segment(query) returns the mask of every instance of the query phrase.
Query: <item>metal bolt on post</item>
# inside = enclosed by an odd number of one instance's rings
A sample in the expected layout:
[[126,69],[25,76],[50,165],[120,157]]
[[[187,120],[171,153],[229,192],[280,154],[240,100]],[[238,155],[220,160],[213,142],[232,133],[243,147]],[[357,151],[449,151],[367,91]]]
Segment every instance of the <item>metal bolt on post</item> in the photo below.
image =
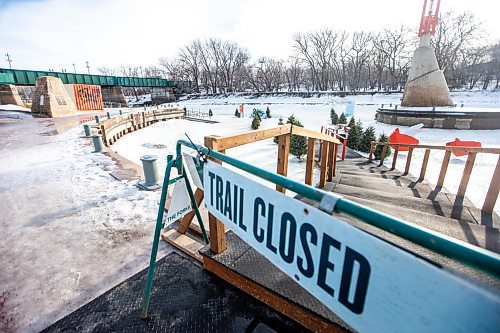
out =
[[111,117],[109,110],[107,113],[107,118],[110,119]]
[[83,127],[84,129],[85,137],[89,137],[91,136],[91,132],[90,125],[86,124],[84,124]]
[[98,125],[99,121],[99,116],[97,115],[95,115],[95,121]]
[[101,153],[105,151],[105,150],[101,135],[97,134],[96,135],[92,135],[92,139],[94,147],[94,153]]
[[152,191],[160,188],[158,179],[157,160],[157,155],[144,155],[140,157],[142,162],[144,173],[145,181],[137,185],[143,189]]

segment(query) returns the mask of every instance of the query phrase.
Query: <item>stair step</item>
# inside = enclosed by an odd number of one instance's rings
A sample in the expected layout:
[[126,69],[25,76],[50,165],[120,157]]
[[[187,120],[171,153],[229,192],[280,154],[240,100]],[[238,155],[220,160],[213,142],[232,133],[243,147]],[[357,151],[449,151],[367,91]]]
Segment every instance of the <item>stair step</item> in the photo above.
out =
[[393,171],[383,172],[379,172],[375,170],[371,169],[367,170],[359,169],[360,170],[352,169],[340,169],[336,170],[342,174],[346,174],[350,175],[359,176],[376,177],[378,178],[395,180],[404,178],[410,180],[410,182],[415,182],[417,179],[410,175],[401,175],[399,172],[395,173],[391,172]]
[[427,228],[463,241],[473,245],[481,247],[495,252],[500,254],[500,230],[476,224],[469,223],[441,216],[434,215],[384,203],[347,195],[344,195],[345,198],[389,215],[400,218],[407,221]]
[[391,193],[369,189],[340,184],[336,184],[332,192],[355,197],[372,200],[396,206],[454,219],[469,223],[480,224],[486,226],[495,227],[491,221],[496,219],[495,224],[499,224],[498,216],[490,216],[488,220],[486,215],[482,216],[481,211],[475,207],[455,205],[447,199],[445,200],[435,200],[411,197],[403,197],[399,195]]
[[408,196],[425,198],[429,196],[432,191],[431,187],[426,183],[420,183],[404,178],[400,178],[395,180],[379,178],[375,178],[368,176],[352,175],[339,173],[334,180],[336,183],[383,191]]
[[[469,266],[462,264],[455,260],[439,254],[424,247],[386,231],[359,220],[353,217],[343,213],[336,213],[335,216],[349,224],[355,227],[403,249],[444,266],[461,272],[477,280],[490,285],[495,288],[500,288],[500,282],[499,280]],[[493,237],[493,242],[488,238],[488,243],[495,243],[494,235],[496,231],[496,244],[498,244],[498,229],[487,228],[489,232],[489,237]],[[301,200],[313,206],[318,207],[318,203],[312,200],[305,198],[297,197]],[[475,227],[480,227],[482,226],[464,223],[464,230],[469,230],[468,226]],[[326,184],[331,187],[331,184]],[[406,221],[413,222],[406,219]]]

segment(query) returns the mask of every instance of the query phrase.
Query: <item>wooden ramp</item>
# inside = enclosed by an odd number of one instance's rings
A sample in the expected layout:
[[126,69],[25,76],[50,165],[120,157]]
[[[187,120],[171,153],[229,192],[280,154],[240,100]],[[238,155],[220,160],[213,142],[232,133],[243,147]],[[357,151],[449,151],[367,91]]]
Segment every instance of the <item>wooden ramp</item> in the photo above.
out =
[[204,247],[200,252],[203,257],[203,267],[236,287],[281,313],[293,319],[313,332],[349,332],[353,330],[338,317],[291,278],[286,275],[263,256],[230,231],[226,234],[227,244],[227,249],[219,254],[215,254],[211,251],[209,246]]

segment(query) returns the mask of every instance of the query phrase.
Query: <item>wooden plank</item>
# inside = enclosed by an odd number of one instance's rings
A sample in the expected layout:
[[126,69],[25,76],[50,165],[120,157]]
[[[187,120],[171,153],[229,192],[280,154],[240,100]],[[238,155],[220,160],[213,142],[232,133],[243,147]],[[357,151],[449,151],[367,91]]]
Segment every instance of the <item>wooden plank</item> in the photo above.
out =
[[380,161],[378,165],[379,167],[383,165],[386,155],[388,145],[384,145],[380,156]]
[[[192,211],[187,214],[182,218],[180,223],[177,229],[178,233],[185,234],[189,227],[195,215],[195,213],[194,208]],[[197,188],[194,194],[195,200],[198,206],[200,206],[203,200],[204,196],[204,190]]]
[[499,156],[494,174],[491,181],[482,209],[482,212],[489,214],[492,213],[498,197],[500,186],[500,156]]
[[424,154],[424,158],[422,164],[421,170],[419,178],[419,180],[424,180],[428,163],[429,158],[431,150],[427,148]]
[[[210,247],[211,251],[215,253],[219,253],[223,252],[226,248],[226,242],[224,224],[217,219],[211,214],[209,212],[208,216],[209,220],[209,231]],[[206,147],[224,154],[225,150],[219,148],[217,140],[219,137],[212,136],[208,136],[204,138],[204,143]],[[219,164],[222,164],[219,160],[210,159]]]
[[457,196],[457,197],[462,198],[466,195],[465,194],[468,184],[473,167],[475,162],[476,154],[477,153],[469,153],[465,166],[462,178],[458,189]]
[[[482,147],[467,147],[436,145],[431,145],[409,144],[401,144],[401,143],[397,146],[404,147],[409,147],[425,149],[433,149],[438,150],[455,151],[466,152],[485,153],[500,154],[500,148]],[[375,142],[375,144],[384,145],[391,145],[390,143],[384,142]]]
[[207,256],[204,256],[203,265],[204,269],[208,270],[234,286],[286,316],[296,321],[308,329],[314,332],[348,332],[345,329],[319,316],[315,313],[296,304],[287,300],[279,295],[249,279],[235,272]]
[[414,148],[410,146],[407,157],[406,162],[405,170],[403,174],[405,175],[409,174],[409,171],[411,163],[413,151]]
[[444,156],[440,172],[436,186],[438,188],[442,188],[446,174],[450,159],[451,153],[451,151],[446,151]]
[[238,134],[217,137],[215,140],[217,144],[218,150],[223,150],[266,139],[290,133],[291,131],[291,125],[288,124],[268,129],[256,130]]
[[[277,169],[277,173],[286,177],[287,175],[288,165],[289,151],[290,147],[291,135],[290,134],[286,134],[278,137],[278,152]],[[286,189],[280,186],[276,185],[276,190],[280,192],[285,193]]]
[[369,162],[372,162],[373,158],[373,154],[375,145],[372,141],[370,148],[369,157]]
[[322,158],[320,170],[320,177],[319,188],[323,188],[326,184],[327,174],[328,156],[329,144],[325,142],[323,142],[322,147],[322,153],[321,151]]
[[305,184],[312,185],[314,172],[314,167],[315,149],[316,139],[312,138],[308,138],[308,148],[306,164],[305,183]]
[[334,174],[334,170],[335,152],[335,144],[330,142],[328,145],[329,145],[328,152],[328,159],[327,176],[327,180],[331,182],[333,180]]
[[334,178],[336,174],[336,167],[337,157],[338,149],[339,145],[338,144],[334,144],[334,152],[333,157],[334,155],[332,166],[332,172]]
[[396,146],[394,150],[394,154],[392,163],[391,170],[394,170],[396,167],[397,158],[398,156],[399,146]]
[[166,241],[170,244],[199,261],[203,263],[203,258],[199,252],[205,245],[205,244],[198,242],[191,238],[185,235],[178,232],[174,229],[169,230],[161,233],[161,238]]
[[329,142],[340,144],[340,141],[336,138],[332,136],[325,134],[306,129],[306,128],[301,127],[292,125],[291,128],[291,134],[296,135],[305,136],[305,137],[318,139]]

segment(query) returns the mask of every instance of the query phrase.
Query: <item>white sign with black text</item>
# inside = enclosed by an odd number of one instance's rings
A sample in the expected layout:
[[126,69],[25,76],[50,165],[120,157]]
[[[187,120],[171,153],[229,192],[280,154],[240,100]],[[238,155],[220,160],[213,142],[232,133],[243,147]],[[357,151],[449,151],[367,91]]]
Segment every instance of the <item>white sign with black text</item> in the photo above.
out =
[[210,161],[204,170],[205,202],[209,212],[231,229],[236,234],[303,287],[356,330],[363,332],[490,332],[498,331],[500,320],[500,293],[455,275],[354,227],[296,199],[287,196]]
[[187,190],[185,179],[182,178],[175,182],[173,193],[171,199],[170,204],[167,211],[165,219],[166,219],[165,226],[166,226],[180,219],[192,210],[191,205],[189,194]]

